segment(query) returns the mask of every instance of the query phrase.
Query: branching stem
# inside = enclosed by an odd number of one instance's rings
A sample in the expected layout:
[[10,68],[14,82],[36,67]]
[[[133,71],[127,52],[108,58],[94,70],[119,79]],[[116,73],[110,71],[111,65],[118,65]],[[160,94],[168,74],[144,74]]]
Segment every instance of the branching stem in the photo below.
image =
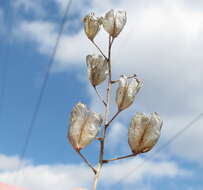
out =
[[91,40],[91,41],[94,45],[96,47],[106,60],[108,60],[107,56],[105,55],[101,49],[94,41],[95,40]]
[[[137,77],[137,75],[135,74],[132,75],[127,77],[127,79],[129,79]],[[119,80],[112,80],[111,83],[113,84],[119,82]]]
[[79,151],[77,151],[77,152],[87,165],[91,168],[95,175],[97,173],[96,169],[93,167],[83,154]]
[[97,87],[95,86],[92,87],[94,88],[96,93],[100,100],[104,105],[105,107],[107,104],[103,99],[99,93]]
[[105,126],[107,129],[108,127],[118,115],[122,110],[118,110],[112,118]]
[[137,155],[138,154],[131,154],[124,156],[115,158],[108,160],[103,160],[103,163],[109,163],[109,162],[123,159],[133,157]]
[[[104,122],[104,126],[106,126],[108,124],[108,120],[110,108],[111,87],[112,87],[111,81],[112,77],[111,70],[111,49],[114,39],[109,34],[109,39],[108,54],[108,58],[106,58],[106,57],[100,49],[99,49],[103,56],[107,59],[108,63],[108,71],[109,69],[108,76],[108,86],[106,90],[106,104],[105,109]],[[99,163],[97,169],[96,175],[95,175],[93,183],[92,190],[96,190],[96,189],[100,175],[103,164],[104,153],[104,149],[106,133],[107,128],[106,127],[103,127],[102,137],[100,141],[100,148],[99,159]]]

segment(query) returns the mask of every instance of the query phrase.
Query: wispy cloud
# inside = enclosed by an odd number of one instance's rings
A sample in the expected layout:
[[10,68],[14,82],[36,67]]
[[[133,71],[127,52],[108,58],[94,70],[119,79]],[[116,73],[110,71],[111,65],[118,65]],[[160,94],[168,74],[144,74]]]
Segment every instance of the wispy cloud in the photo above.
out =
[[[80,186],[88,189],[91,185],[92,174],[90,173],[91,171],[82,164],[52,165],[37,165],[29,164],[25,165],[22,169],[17,172],[16,170],[16,164],[20,160],[16,157],[9,157],[1,154],[0,160],[1,166],[0,179],[4,182],[10,184],[14,184],[20,187],[26,188],[32,190],[44,190],[48,189],[53,190],[57,187],[57,190],[65,190]],[[155,181],[157,177],[164,177],[175,178],[173,177],[188,175],[188,172],[179,168],[175,163],[171,162],[146,162],[145,166],[125,180],[120,184],[124,185],[124,188],[132,184],[140,183],[148,175],[152,176]],[[102,189],[108,189],[109,186],[117,182],[120,178],[126,174],[134,167],[142,162],[142,159],[136,159],[126,162],[120,162],[116,164],[112,164],[104,167],[104,171],[101,179]],[[7,163],[7,168],[6,165],[2,166]],[[122,176],[117,174],[122,174]],[[10,165],[9,167],[8,162]]]

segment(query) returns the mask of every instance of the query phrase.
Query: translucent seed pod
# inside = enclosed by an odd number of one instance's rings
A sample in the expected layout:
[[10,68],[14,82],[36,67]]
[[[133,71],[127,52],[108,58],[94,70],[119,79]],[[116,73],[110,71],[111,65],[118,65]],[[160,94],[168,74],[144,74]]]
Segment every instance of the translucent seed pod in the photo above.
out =
[[114,38],[118,36],[124,27],[127,21],[126,11],[120,11],[110,10],[110,11],[106,13],[104,18],[102,18],[102,21],[103,27],[107,33],[108,32],[113,38],[114,36]]
[[105,80],[106,80],[108,73],[108,63],[106,59],[103,56],[99,55],[88,55],[86,58],[86,62],[88,70],[88,77],[90,81],[93,86],[96,86],[103,82]]
[[119,82],[119,86],[116,93],[116,102],[119,110],[123,110],[127,108],[134,102],[136,95],[139,91],[142,86],[143,83],[138,79],[137,78],[133,78],[129,84],[127,77],[123,75],[120,78]]
[[83,20],[84,22],[84,30],[87,36],[90,40],[93,40],[97,34],[99,32],[101,23],[100,19],[95,16],[94,13],[90,13],[90,14],[85,16]]
[[97,135],[99,130],[99,126],[101,125],[102,121],[102,119],[100,115],[88,109],[84,104],[80,103],[76,104],[78,105],[75,105],[72,111],[70,120],[69,124],[68,135],[68,139],[69,141],[75,150],[79,151],[88,145],[95,139]]
[[160,136],[160,134],[163,122],[159,115],[155,112],[153,113],[152,113],[150,117],[149,117],[142,113],[137,113],[132,119],[128,132],[128,142],[131,149],[133,153],[137,154],[146,152],[150,151],[157,142]]

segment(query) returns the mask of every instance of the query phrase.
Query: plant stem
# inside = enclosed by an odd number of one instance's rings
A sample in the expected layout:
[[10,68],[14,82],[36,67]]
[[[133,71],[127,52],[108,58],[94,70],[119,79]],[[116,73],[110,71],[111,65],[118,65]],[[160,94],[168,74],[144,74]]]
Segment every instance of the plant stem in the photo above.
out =
[[93,86],[93,88],[94,88],[96,93],[100,100],[104,105],[104,106],[108,105],[106,103],[101,96],[98,91],[96,87],[97,86]]
[[118,115],[122,110],[118,110],[114,116],[112,118],[105,126],[107,129],[108,127],[112,122]]
[[91,41],[94,45],[96,47],[106,60],[108,60],[107,57],[96,43],[92,40]]
[[92,190],[96,190],[97,186],[101,171],[103,165],[104,151],[105,140],[106,134],[106,129],[107,131],[106,125],[108,122],[109,113],[110,109],[110,105],[111,89],[112,86],[111,81],[112,76],[111,75],[111,49],[114,38],[113,40],[109,34],[109,38],[108,55],[108,67],[109,71],[108,82],[108,86],[106,90],[106,102],[105,111],[104,122],[104,126],[102,134],[102,138],[103,138],[100,142],[100,146],[99,163],[97,169],[96,175],[95,175],[93,183]]
[[79,151],[77,151],[77,152],[87,165],[92,169],[95,174],[97,173],[96,169],[92,166],[83,154]]
[[103,163],[107,163],[111,161],[114,161],[123,159],[133,157],[137,155],[138,154],[131,154],[124,156],[115,158],[108,160],[103,160]]
[[[129,79],[137,77],[137,75],[135,74],[132,75],[127,77],[127,79]],[[111,83],[113,84],[119,82],[119,80],[112,80]]]

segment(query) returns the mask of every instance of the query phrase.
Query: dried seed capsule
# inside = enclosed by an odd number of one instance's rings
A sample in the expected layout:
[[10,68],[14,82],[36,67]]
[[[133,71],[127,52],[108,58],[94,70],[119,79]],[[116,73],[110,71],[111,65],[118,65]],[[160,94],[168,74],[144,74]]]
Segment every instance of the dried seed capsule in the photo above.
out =
[[108,65],[107,61],[103,56],[99,55],[88,55],[86,58],[86,62],[88,69],[88,77],[90,81],[93,86],[96,86],[103,82],[106,78],[108,73]]
[[160,136],[160,132],[162,127],[163,122],[159,115],[155,112],[153,113],[152,113],[150,117],[149,117],[142,113],[137,113],[132,119],[131,124],[128,131],[128,142],[133,153],[137,154],[146,152],[151,150],[158,140]]
[[118,36],[124,27],[126,23],[127,20],[126,11],[121,11],[109,10],[111,11],[107,12],[104,18],[102,18],[102,22],[103,26],[107,33],[108,32],[113,38],[114,36],[114,38]]
[[97,135],[99,130],[99,126],[101,125],[102,121],[101,116],[98,114],[89,110],[84,104],[80,103],[76,104],[78,105],[75,105],[72,111],[69,125],[68,134],[68,138],[74,149],[75,149],[78,151],[79,151],[88,145],[94,140]]
[[101,23],[100,19],[95,16],[94,13],[90,13],[89,15],[85,16],[83,20],[84,22],[84,30],[87,36],[90,40],[93,40],[95,36],[96,36],[100,29],[100,25]]
[[119,110],[123,110],[127,108],[134,102],[136,94],[137,94],[142,86],[142,82],[136,78],[133,78],[129,85],[129,83],[127,77],[123,75],[123,76],[120,77],[119,86],[116,93],[116,102]]

